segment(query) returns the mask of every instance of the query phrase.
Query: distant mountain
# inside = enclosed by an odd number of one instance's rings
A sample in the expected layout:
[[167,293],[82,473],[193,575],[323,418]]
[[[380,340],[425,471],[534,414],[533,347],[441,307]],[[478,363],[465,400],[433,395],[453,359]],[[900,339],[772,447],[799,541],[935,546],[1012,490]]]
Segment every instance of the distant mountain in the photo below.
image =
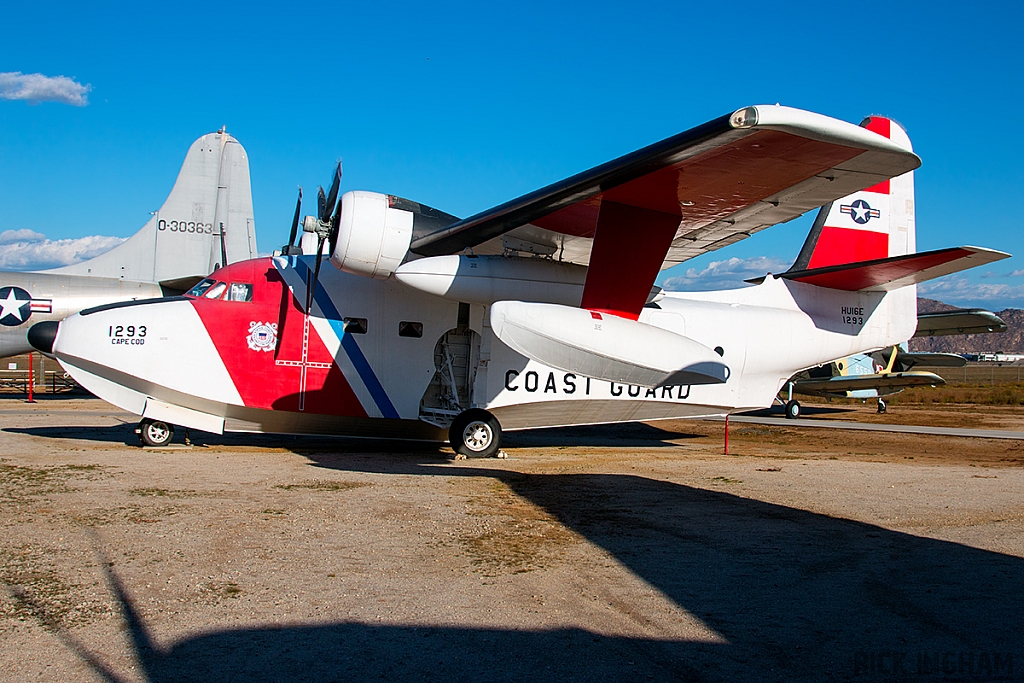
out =
[[[1010,308],[995,312],[1007,325],[1007,330],[1002,333],[995,333],[917,338],[910,340],[909,346],[911,351],[924,352],[965,353],[999,352],[1010,353],[1024,353],[1024,310]],[[937,300],[918,297],[918,313],[925,313],[946,311],[958,308]]]

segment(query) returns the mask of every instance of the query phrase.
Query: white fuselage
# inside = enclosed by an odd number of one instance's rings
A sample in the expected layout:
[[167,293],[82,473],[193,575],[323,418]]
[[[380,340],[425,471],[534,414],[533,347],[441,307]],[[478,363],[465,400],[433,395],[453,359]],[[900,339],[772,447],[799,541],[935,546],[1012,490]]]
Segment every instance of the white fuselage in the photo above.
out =
[[[717,292],[665,294],[643,310],[639,321],[674,332],[718,351],[730,374],[723,384],[647,388],[578,376],[539,364],[510,349],[491,332],[487,304],[465,304],[420,292],[392,279],[383,281],[351,275],[330,267],[322,270],[307,336],[301,310],[309,257],[287,266],[265,259],[235,265],[213,275],[226,282],[251,281],[271,272],[251,302],[197,299],[155,302],[71,317],[62,324],[53,351],[73,376],[98,395],[130,411],[206,430],[404,434],[416,433],[415,424],[443,427],[453,414],[474,406],[491,410],[505,429],[711,415],[769,406],[786,380],[799,370],[851,354],[887,346],[911,336],[916,324],[913,286],[889,293],[844,292],[768,277],[761,285]],[[116,339],[117,326],[147,328],[144,344]],[[419,336],[407,336],[408,322],[418,325]],[[266,344],[252,330],[265,330]]]

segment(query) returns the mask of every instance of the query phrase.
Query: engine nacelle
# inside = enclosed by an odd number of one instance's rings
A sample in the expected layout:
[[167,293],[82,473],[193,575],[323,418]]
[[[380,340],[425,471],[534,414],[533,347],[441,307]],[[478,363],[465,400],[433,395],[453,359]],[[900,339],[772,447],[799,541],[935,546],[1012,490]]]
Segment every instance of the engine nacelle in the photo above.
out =
[[405,258],[411,242],[414,216],[412,212],[393,207],[389,195],[364,191],[350,191],[342,195],[340,223],[336,245],[329,259],[335,266],[344,271],[377,279],[387,279]]

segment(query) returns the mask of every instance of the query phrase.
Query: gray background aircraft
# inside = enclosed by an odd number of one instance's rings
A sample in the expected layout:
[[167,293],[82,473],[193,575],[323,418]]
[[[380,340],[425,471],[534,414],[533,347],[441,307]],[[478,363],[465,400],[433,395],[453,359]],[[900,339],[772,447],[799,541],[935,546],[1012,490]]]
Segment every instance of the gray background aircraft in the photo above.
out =
[[181,293],[220,266],[257,256],[248,160],[243,146],[223,130],[202,136],[191,145],[175,183],[166,201],[139,232],[109,251],[81,263],[39,272],[0,272],[0,358],[33,351],[27,339],[28,331],[41,321],[60,320],[83,309],[102,304]]

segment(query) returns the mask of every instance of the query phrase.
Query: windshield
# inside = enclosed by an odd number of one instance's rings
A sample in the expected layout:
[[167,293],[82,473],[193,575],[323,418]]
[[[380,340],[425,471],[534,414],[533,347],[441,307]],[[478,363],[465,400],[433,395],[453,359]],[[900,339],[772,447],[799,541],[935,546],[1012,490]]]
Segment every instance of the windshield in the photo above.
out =
[[222,282],[217,282],[214,286],[208,289],[204,295],[204,298],[211,299],[216,299],[220,297],[228,286]]
[[211,278],[206,278],[194,286],[187,294],[189,296],[201,297],[216,281]]

